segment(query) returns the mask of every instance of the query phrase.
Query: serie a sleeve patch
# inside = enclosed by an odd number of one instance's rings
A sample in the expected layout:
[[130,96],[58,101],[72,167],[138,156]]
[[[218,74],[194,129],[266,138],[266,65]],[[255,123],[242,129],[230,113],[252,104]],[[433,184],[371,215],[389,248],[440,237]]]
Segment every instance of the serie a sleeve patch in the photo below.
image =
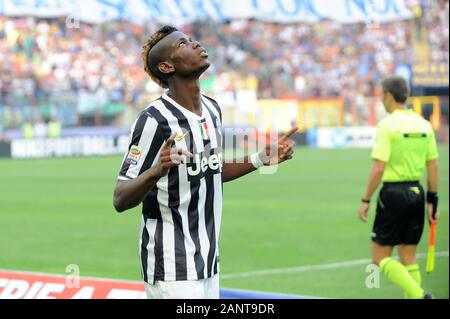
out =
[[142,153],[142,151],[141,147],[136,145],[132,145],[126,159],[126,162],[131,165],[137,165]]

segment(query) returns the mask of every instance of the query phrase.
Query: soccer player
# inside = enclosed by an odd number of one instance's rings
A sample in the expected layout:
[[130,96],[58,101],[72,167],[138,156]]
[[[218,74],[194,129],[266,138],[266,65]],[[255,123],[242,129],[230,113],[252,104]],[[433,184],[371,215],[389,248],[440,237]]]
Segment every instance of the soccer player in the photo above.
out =
[[296,132],[297,128],[292,129],[271,145],[237,163],[224,163],[222,159],[222,113],[216,101],[200,93],[199,77],[210,65],[207,52],[200,44],[172,26],[164,26],[153,34],[144,46],[142,56],[145,71],[160,87],[169,89],[160,98],[150,104],[137,118],[132,127],[128,152],[124,156],[114,194],[113,204],[116,210],[122,212],[142,203],[142,221],[139,247],[142,273],[148,298],[219,298],[219,256],[218,245],[222,208],[222,182],[228,182],[251,172],[264,165],[278,164],[292,158],[294,142],[288,138]]
[[[369,176],[366,191],[359,209],[359,217],[363,222],[367,222],[369,205],[371,198],[381,181],[384,182],[378,197],[375,219],[372,232],[372,253],[373,263],[379,265],[381,272],[386,275],[389,280],[404,290],[406,298],[433,298],[429,292],[425,293],[421,286],[421,277],[416,258],[416,249],[421,237],[424,225],[425,199],[424,190],[419,182],[427,170],[427,186],[428,190],[426,195],[428,218],[428,222],[437,221],[439,217],[439,212],[433,217],[433,208],[437,208],[438,176],[438,155],[434,132],[430,123],[406,107],[406,103],[409,93],[407,82],[403,78],[395,76],[385,79],[382,83],[382,102],[389,115],[378,123],[376,141],[371,155],[374,164]],[[400,262],[391,258],[393,246],[397,246]]]

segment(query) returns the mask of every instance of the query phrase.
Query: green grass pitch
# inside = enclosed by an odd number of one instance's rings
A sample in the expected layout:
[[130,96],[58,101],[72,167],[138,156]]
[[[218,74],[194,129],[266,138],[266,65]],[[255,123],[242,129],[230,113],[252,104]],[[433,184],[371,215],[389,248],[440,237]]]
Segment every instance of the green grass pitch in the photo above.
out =
[[[282,165],[274,176],[254,173],[239,180],[225,184],[221,242],[221,287],[335,298],[402,298],[402,292],[381,276],[380,288],[367,289],[365,282],[368,275],[365,264],[352,265],[351,261],[370,258],[370,231],[374,216],[375,204],[371,207],[369,224],[362,224],[357,217],[357,211],[371,165],[370,150],[316,150],[297,147],[294,160]],[[115,213],[112,204],[112,194],[121,157],[49,159],[43,160],[0,160],[0,268],[65,274],[66,265],[76,264],[80,267],[81,275],[140,280],[140,271],[137,247],[140,218],[140,207],[122,214]],[[441,219],[437,229],[436,251],[444,252],[444,256],[436,257],[436,271],[431,274],[424,274],[425,258],[419,259],[424,286],[439,298],[449,298],[448,269],[448,145],[440,146],[440,199]],[[419,253],[426,253],[429,230],[427,225],[419,249]],[[273,270],[268,274],[252,273],[258,270]],[[251,272],[247,277],[236,277],[240,272]],[[309,266],[288,271],[282,269]],[[317,266],[331,263],[337,263],[328,267]]]

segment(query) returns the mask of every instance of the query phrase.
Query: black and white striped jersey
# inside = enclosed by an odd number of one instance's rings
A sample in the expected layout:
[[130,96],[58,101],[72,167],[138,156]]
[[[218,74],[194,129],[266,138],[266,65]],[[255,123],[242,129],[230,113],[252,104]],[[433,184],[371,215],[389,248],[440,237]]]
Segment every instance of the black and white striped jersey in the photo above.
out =
[[177,280],[192,280],[208,278],[219,272],[219,260],[218,243],[222,210],[222,136],[221,111],[216,101],[202,95],[202,117],[184,108],[164,93],[161,98],[155,101],[140,114],[132,126],[129,147],[123,160],[118,179],[127,180],[135,178],[158,162],[161,148],[172,133],[178,133],[173,146],[189,150],[195,156],[183,164],[170,169],[168,175],[160,179],[144,200],[142,208],[142,221],[139,250],[144,281],[152,283],[158,280],[172,281]]

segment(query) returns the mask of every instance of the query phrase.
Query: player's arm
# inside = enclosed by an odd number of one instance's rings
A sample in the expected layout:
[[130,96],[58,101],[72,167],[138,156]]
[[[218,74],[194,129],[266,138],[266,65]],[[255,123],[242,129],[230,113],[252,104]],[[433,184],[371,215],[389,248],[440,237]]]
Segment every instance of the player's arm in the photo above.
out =
[[144,172],[134,179],[128,180],[119,180],[117,183],[114,191],[113,204],[115,208],[118,212],[122,212],[131,208],[135,207],[141,203],[147,195],[156,185],[156,184],[161,177],[166,176],[171,168],[180,164],[183,160],[183,155],[186,156],[192,157],[191,153],[182,149],[172,148],[174,140],[176,134],[173,134],[166,142],[161,150],[160,157],[157,164]]
[[367,222],[368,216],[368,211],[370,204],[370,200],[373,194],[376,190],[381,182],[384,173],[385,167],[386,162],[379,160],[375,160],[371,171],[369,175],[366,190],[361,203],[359,210],[359,216],[362,221]]
[[[437,204],[438,185],[439,181],[438,180],[438,159],[428,160],[426,164],[427,166],[427,205],[428,219],[430,223],[433,221],[437,223],[439,216],[439,211],[437,207],[438,203]],[[436,212],[433,219],[433,213],[434,209]]]
[[257,168],[251,163],[250,158],[249,156],[244,158],[244,161],[240,160],[241,163],[224,163],[222,169],[222,181],[225,182],[231,181],[238,178],[248,174],[249,173],[255,171]]
[[262,152],[245,157],[243,160],[239,160],[238,163],[224,163],[222,169],[222,181],[227,182],[241,177],[256,170],[259,166],[266,165],[276,165],[288,160],[292,159],[294,151],[293,148],[295,144],[289,137],[293,135],[298,130],[297,126],[283,135],[276,144],[267,145]]
[[131,208],[135,207],[140,204],[161,177],[158,171],[160,169],[156,166],[149,169],[135,179],[127,180],[118,180],[114,192],[113,205],[117,212],[122,212]]

